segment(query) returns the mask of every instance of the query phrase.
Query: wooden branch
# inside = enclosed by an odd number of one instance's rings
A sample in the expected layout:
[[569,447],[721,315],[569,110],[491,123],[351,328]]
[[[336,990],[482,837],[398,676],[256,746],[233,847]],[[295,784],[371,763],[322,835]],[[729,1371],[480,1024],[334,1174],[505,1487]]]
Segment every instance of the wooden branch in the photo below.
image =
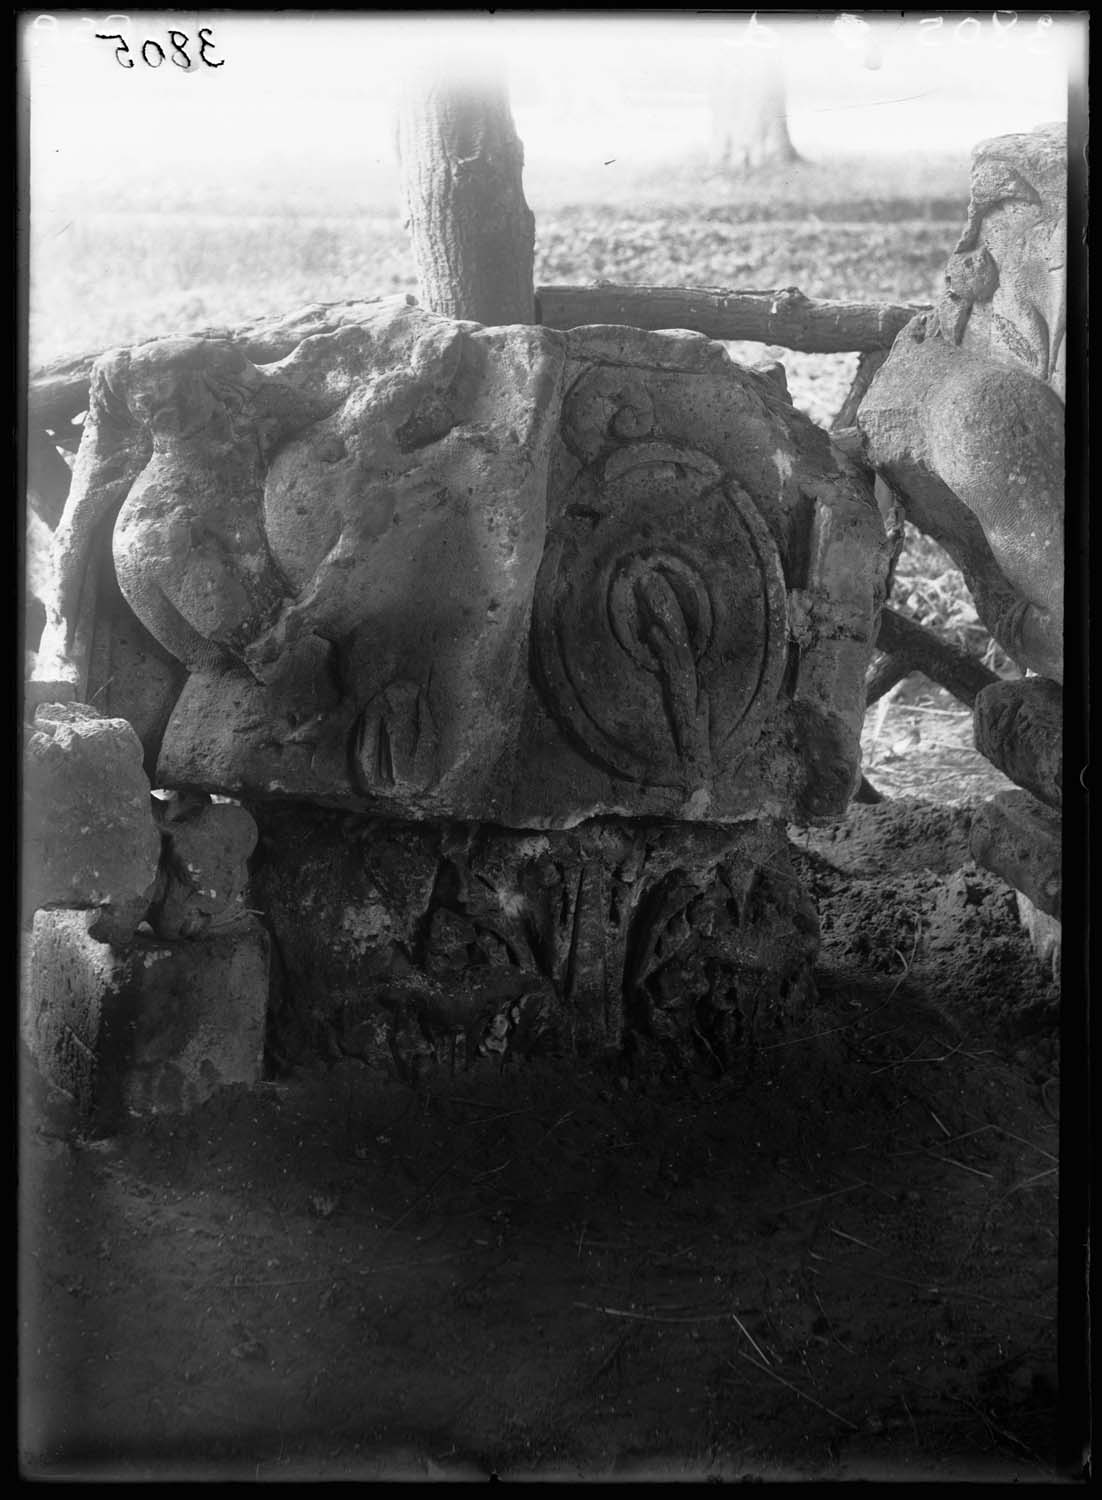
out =
[[91,367],[98,354],[78,356],[70,360],[52,363],[32,377],[28,394],[28,409],[30,421],[34,427],[53,430],[63,435],[65,427],[87,407]]
[[902,327],[925,308],[909,305],[813,301],[795,288],[760,291],[654,287],[600,284],[590,287],[539,287],[536,299],[537,321],[550,328],[565,329],[591,324],[617,324],[649,329],[684,329],[700,332],[717,339],[758,341],[805,352],[845,352],[889,349]]
[[887,349],[864,351],[860,357],[857,370],[849,391],[841,407],[832,422],[832,429],[848,429],[856,424],[858,410],[876,373],[887,357]]
[[[886,351],[901,328],[923,308],[896,304],[855,304],[811,301],[791,287],[777,292],[604,286],[590,287],[538,287],[535,302],[536,322],[560,330],[588,323],[616,323],[652,329],[685,328],[726,340],[754,340],[808,352]],[[227,339],[237,343],[254,363],[263,364],[285,357],[305,337],[336,327],[363,305],[382,299],[366,298],[359,302],[315,303],[290,315],[260,319],[234,327],[207,328],[185,332],[184,336]],[[28,403],[33,424],[60,433],[87,407],[89,377],[97,352],[50,364],[31,379]]]
[[[891,608],[883,608],[876,645],[885,655],[869,675],[866,685],[866,707],[869,708],[898,682],[915,672],[920,672],[943,687],[972,710],[980,690],[999,679],[968,652],[939,640],[931,631]],[[853,799],[855,803],[874,804],[884,800],[883,795],[863,776]]]
[[978,692],[1001,679],[967,651],[939,640],[932,632],[893,609],[886,607],[881,612],[877,649],[910,664],[910,671],[919,671],[944,688],[960,701],[973,709]]
[[917,669],[907,656],[885,655],[869,675],[866,682],[866,710],[886,694],[901,681],[912,674]]

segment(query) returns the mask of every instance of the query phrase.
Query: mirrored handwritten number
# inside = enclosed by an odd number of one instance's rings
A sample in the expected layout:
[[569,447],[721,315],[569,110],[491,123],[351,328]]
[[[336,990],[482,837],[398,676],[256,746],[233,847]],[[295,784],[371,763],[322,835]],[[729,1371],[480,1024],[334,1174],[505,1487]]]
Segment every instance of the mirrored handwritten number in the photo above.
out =
[[225,65],[225,59],[212,62],[207,56],[208,48],[213,50],[215,44],[210,39],[211,27],[199,28],[200,50],[200,58],[208,67],[220,67]]
[[[167,35],[171,48],[171,62],[181,70],[191,70],[192,60],[187,50],[190,40],[188,34],[175,30],[170,30]],[[115,50],[116,59],[120,66],[130,70],[135,66],[127,41],[122,33],[96,33],[96,39],[116,41],[120,44]],[[217,68],[225,66],[225,59],[213,60],[208,54],[214,51],[215,45],[209,27],[199,28],[199,60],[208,67]],[[140,54],[143,61],[149,68],[158,69],[164,63],[166,56],[165,49],[155,39],[148,39],[141,44]]]
[[115,49],[116,59],[121,67],[132,69],[135,65],[133,60],[129,55],[129,47],[123,35],[118,33],[110,34],[102,34],[96,33],[96,39],[119,41],[121,45]]

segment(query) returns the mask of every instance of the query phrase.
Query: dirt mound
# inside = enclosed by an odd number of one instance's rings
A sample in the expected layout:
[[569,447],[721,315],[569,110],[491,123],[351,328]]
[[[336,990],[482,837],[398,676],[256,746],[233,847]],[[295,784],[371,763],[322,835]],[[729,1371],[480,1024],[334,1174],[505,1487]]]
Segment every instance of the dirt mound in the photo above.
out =
[[1016,895],[1001,879],[974,865],[967,848],[973,809],[904,799],[867,806],[853,806],[844,818],[826,828],[793,831],[794,862],[818,903],[822,940],[820,967],[827,972],[908,976],[962,1031],[969,1036],[992,1034],[1005,1040],[1051,1031],[1043,1043],[1050,1063],[1055,1055],[1060,993],[1050,970],[1036,955],[1020,920]]
[[957,870],[971,859],[968,844],[973,812],[970,806],[936,804],[916,798],[901,798],[870,805],[853,804],[845,816],[824,827],[792,830],[796,848],[815,853],[840,873],[863,878],[923,871],[946,873]]

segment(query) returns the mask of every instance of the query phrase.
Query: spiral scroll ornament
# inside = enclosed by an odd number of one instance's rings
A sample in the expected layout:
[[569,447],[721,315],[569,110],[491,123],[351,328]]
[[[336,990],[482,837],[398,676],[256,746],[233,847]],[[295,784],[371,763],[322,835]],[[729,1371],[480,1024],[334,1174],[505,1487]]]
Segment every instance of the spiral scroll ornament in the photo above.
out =
[[606,463],[583,472],[566,502],[545,553],[535,597],[533,641],[535,675],[548,710],[581,752],[615,774],[633,781],[693,790],[731,766],[776,698],[785,664],[786,588],[777,546],[750,496],[703,454],[654,441],[621,448]]

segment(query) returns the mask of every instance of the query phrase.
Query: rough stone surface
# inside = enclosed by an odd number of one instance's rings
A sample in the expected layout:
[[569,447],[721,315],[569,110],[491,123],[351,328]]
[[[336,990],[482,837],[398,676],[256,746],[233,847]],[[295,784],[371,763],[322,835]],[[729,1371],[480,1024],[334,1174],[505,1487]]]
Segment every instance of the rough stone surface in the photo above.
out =
[[[960,566],[982,622],[1009,654],[1038,678],[995,684],[979,694],[975,709],[975,746],[1005,774],[1054,808],[1061,802],[1061,721],[1064,615],[1064,419],[1066,295],[1066,130],[1056,125],[980,143],[974,150],[968,221],[946,269],[944,294],[935,309],[904,327],[857,413],[869,459],[899,493],[909,520],[940,543]],[[978,814],[972,837],[977,860],[987,863],[1050,916],[1059,912],[1059,827],[1055,817],[1037,823],[1038,846],[1031,851],[1021,810],[1033,799],[1018,804],[999,798]]]
[[258,841],[255,821],[242,806],[225,802],[214,803],[206,793],[173,793],[154,799],[154,815],[163,836],[162,866],[158,888],[150,914],[151,925],[160,938],[196,938],[213,931],[223,931],[247,918],[248,859]]
[[263,829],[248,900],[268,920],[277,951],[276,1037],[395,1065],[407,1079],[434,1065],[649,1045],[728,1059],[741,1043],[806,1000],[817,939],[815,915],[789,865],[784,823],[837,816],[859,782],[865,675],[885,590],[890,551],[871,479],[790,403],[782,370],[745,370],[702,335],[618,328],[483,327],[430,314],[399,300],[348,309],[260,366],[232,338],[163,339],[103,357],[93,371],[89,415],[53,553],[52,590],[35,691],[107,693],[133,717],[159,786],[179,793],[157,809],[165,850],[151,918],[157,937],[202,947],[243,918],[253,819],[209,794],[245,801]]
[[275,1044],[293,1057],[303,1046],[397,1067],[408,1078],[431,1066],[463,1067],[541,1052],[600,1051],[635,1045],[688,1048],[725,1063],[740,1043],[802,1007],[811,993],[810,969],[818,945],[815,912],[791,871],[783,825],[759,821],[728,829],[599,821],[568,831],[521,833],[459,825],[436,828],[399,827],[302,809],[266,811],[252,893],[279,937],[282,977],[273,1023]]
[[1017,901],[1019,916],[1023,927],[1028,935],[1035,954],[1051,975],[1054,982],[1059,983],[1060,978],[1062,947],[1062,924],[1058,919],[1041,910],[1019,891]]
[[71,482],[71,470],[47,432],[29,424],[26,435],[26,486],[28,510],[52,531],[61,519]]
[[1023,791],[999,793],[977,810],[973,820],[970,842],[972,855],[977,862],[1000,876],[1046,915],[1059,921],[1061,909],[1061,852],[1059,815]]
[[908,520],[941,543],[960,565],[985,625],[1020,665],[1058,680],[1062,677],[1064,524],[1064,406],[1052,389],[1022,369],[992,360],[948,343],[928,313],[904,328],[860,409],[859,422],[866,435],[870,460],[903,496]]
[[939,312],[942,323],[963,348],[1022,366],[1064,398],[1066,361],[1066,240],[1067,148],[1065,126],[1054,123],[1031,131],[982,141],[973,150],[970,202],[967,225],[946,269],[945,292]]
[[1059,681],[1062,676],[1064,461],[1063,433],[1066,201],[1066,140],[1062,126],[1049,127],[981,143],[974,152],[969,220],[947,268],[945,293],[936,309],[905,327],[862,403],[858,416],[871,462],[900,492],[910,520],[944,545],[963,570],[985,625],[1019,664]]
[[260,1078],[268,994],[268,936],[257,923],[223,936],[178,944],[139,936],[124,947],[109,946],[90,936],[94,918],[91,912],[50,910],[36,913],[31,948],[31,978],[24,1005],[23,1036],[45,1078],[73,1098],[79,1120],[92,1133],[116,1131],[131,1113],[173,1113],[191,1108],[224,1084],[253,1084]]
[[23,910],[28,921],[37,908],[51,905],[97,909],[97,930],[106,938],[126,940],[145,916],[154,891],[161,841],[151,813],[149,782],[142,768],[142,748],[131,726],[121,719],[106,718],[87,704],[39,705],[25,742]]
[[869,483],[790,402],[781,380],[735,366],[721,346],[696,335],[617,329],[484,328],[431,315],[403,302],[364,306],[357,321],[307,338],[277,363],[257,367],[227,342],[167,339],[108,356],[96,366],[88,424],[55,550],[56,585],[40,676],[81,678],[78,620],[94,536],[109,527],[120,589],[144,628],[191,673],[163,734],[156,781],[257,799],[291,797],[393,817],[482,819],[523,827],[566,827],[598,815],[663,816],[722,823],[754,816],[827,816],[843,808],[857,779],[864,675],[888,564],[882,523]]
[[974,714],[975,741],[977,750],[1020,786],[1052,807],[1060,807],[1062,799],[1062,689],[1054,682],[1040,678],[1028,678],[1018,681],[1002,681],[985,688],[977,697]]
[[95,609],[88,641],[86,696],[107,715],[127,720],[142,743],[145,769],[154,785],[158,755],[171,710],[187,678],[187,669],[150,634],[123,597],[115,573],[109,535],[102,528],[95,539],[93,560]]

